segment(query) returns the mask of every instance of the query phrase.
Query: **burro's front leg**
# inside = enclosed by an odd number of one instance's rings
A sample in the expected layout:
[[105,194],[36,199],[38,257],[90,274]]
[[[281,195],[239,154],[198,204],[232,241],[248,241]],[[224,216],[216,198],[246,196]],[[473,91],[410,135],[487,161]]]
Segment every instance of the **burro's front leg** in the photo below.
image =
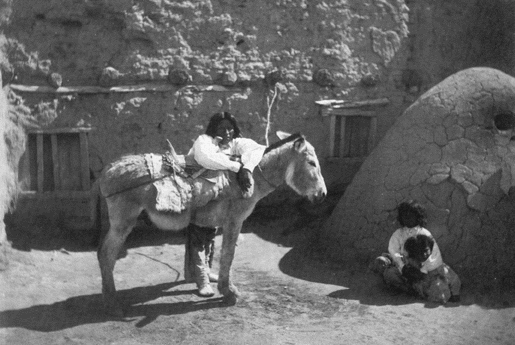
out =
[[221,254],[218,287],[219,292],[224,296],[224,302],[230,305],[234,305],[237,301],[237,299],[240,295],[239,291],[233,283],[231,278],[232,272],[232,264],[234,257],[237,240],[243,223],[232,221],[224,225],[223,229],[222,250]]

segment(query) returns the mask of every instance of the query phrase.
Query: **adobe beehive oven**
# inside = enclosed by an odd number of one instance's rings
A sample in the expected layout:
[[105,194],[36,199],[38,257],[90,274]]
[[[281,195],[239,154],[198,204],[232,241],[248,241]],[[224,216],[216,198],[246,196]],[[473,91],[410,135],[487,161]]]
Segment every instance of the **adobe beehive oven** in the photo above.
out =
[[427,207],[429,216],[428,228],[436,238],[442,250],[445,260],[466,277],[480,277],[489,282],[500,281],[513,283],[515,254],[515,103],[515,78],[494,69],[486,68],[472,68],[454,74],[428,91],[403,113],[364,163],[334,210],[323,231],[324,241],[332,256],[342,259],[370,260],[373,256],[386,250],[389,238],[395,229],[396,206],[403,200],[416,199]]

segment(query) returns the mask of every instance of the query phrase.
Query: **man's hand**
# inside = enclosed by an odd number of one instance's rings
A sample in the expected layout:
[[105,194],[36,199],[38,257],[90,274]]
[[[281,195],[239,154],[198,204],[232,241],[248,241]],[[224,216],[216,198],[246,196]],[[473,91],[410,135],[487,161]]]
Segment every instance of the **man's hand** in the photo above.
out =
[[254,181],[253,176],[251,171],[247,169],[242,166],[238,172],[236,176],[237,176],[237,180],[241,190],[242,190],[243,196],[244,198],[248,198],[252,196],[254,187]]
[[229,155],[229,159],[232,161],[239,162],[241,163],[241,156],[239,155]]

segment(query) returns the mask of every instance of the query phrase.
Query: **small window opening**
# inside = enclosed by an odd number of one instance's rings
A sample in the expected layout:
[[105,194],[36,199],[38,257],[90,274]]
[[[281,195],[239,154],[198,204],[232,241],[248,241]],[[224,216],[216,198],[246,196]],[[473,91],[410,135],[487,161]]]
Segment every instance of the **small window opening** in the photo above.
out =
[[369,116],[334,116],[331,120],[332,124],[330,129],[331,137],[329,156],[335,158],[362,158],[368,155],[374,144],[375,131],[376,121],[375,117]]
[[314,102],[321,107],[321,115],[329,117],[329,158],[356,160],[360,161],[366,158],[375,145],[377,126],[377,109],[386,106],[391,102],[386,98],[381,98],[377,99],[370,99],[358,101],[344,100],[322,100]]
[[20,184],[23,191],[40,192],[69,191],[90,191],[90,178],[88,136],[87,132],[74,129],[68,131],[50,130],[47,132],[41,131],[28,134],[28,138],[26,151],[20,162],[19,177]]

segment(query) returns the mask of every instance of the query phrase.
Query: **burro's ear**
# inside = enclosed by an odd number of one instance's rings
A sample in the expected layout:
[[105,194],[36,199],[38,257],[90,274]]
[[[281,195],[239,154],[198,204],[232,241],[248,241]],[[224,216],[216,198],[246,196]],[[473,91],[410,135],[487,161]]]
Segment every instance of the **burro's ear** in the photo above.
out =
[[302,135],[301,137],[296,140],[295,140],[294,144],[294,148],[298,151],[300,152],[301,151],[305,148],[306,144],[306,141],[304,137]]
[[285,139],[291,135],[292,134],[282,131],[277,131],[276,134],[281,140]]

